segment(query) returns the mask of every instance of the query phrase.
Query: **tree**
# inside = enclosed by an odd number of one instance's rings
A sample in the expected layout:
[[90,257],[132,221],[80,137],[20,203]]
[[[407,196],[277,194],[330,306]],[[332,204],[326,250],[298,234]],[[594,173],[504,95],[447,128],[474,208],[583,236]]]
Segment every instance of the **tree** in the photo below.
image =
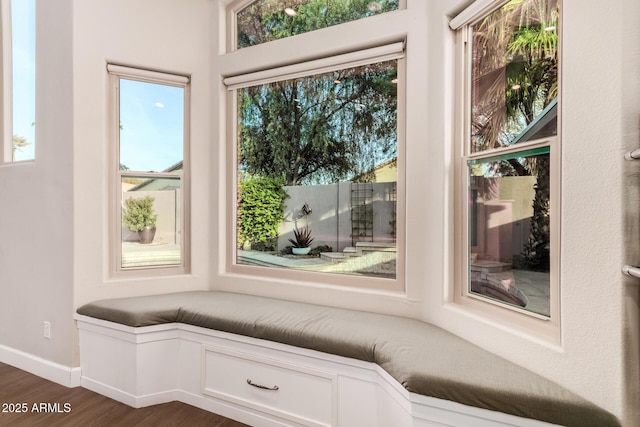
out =
[[531,220],[531,226],[529,236],[521,254],[524,268],[536,271],[550,271],[550,224],[549,217],[550,201],[549,156],[536,158],[537,180],[534,188],[535,192],[533,203],[533,214]]
[[[374,167],[376,163],[394,158],[396,149],[396,86],[392,81],[397,74],[395,61],[381,63],[246,88],[238,91],[240,168],[249,175],[282,178],[287,186],[303,183],[326,183],[357,175]],[[238,13],[239,47],[250,46],[381,13],[398,8],[398,0],[295,0],[285,3],[279,0],[258,0]],[[286,15],[285,6],[296,10],[295,16]]]
[[393,81],[396,77],[396,60],[379,63],[317,75],[246,88],[238,91],[240,123],[239,129],[240,151],[240,168],[251,175],[283,178],[286,185],[297,185],[301,183],[321,183],[334,182],[347,176],[354,176],[371,169],[376,164],[396,156],[396,110],[397,106],[396,85]]
[[473,73],[475,77],[473,98],[472,127],[473,150],[478,151],[510,145],[519,132],[528,126],[557,96],[558,85],[557,62],[558,37],[557,32],[559,12],[558,0],[512,0],[502,8],[490,15],[474,28],[473,44],[474,48]]
[[[237,14],[238,41],[239,48],[255,45],[358,19],[398,9],[398,0],[286,0],[256,0]],[[285,7],[295,11],[295,15],[290,15],[285,12]]]
[[31,144],[31,143],[27,141],[25,137],[20,136],[16,135],[13,135],[12,140],[12,150],[15,154],[15,151],[27,146]]

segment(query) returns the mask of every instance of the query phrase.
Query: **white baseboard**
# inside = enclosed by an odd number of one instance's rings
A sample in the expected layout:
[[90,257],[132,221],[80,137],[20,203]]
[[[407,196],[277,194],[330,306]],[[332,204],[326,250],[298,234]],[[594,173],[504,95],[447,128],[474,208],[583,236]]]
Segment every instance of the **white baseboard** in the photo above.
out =
[[242,422],[249,425],[258,425],[266,427],[289,427],[292,425],[270,418],[266,418],[259,413],[236,405],[230,404],[224,402],[214,401],[203,396],[192,393],[182,390],[170,390],[158,393],[136,396],[98,381],[83,377],[81,381],[81,386],[87,389],[135,408],[140,408],[175,401],[177,401]]
[[97,381],[84,377],[81,380],[81,386],[87,389],[115,400],[128,405],[134,408],[140,408],[169,402],[179,400],[180,390],[169,390],[158,393],[136,396],[98,381]]
[[134,408],[138,408],[138,397],[126,392],[98,381],[82,377],[81,382],[82,387],[107,397],[125,404]]
[[266,417],[259,412],[223,401],[209,399],[209,398],[182,390],[177,390],[176,396],[176,400],[198,408],[207,411],[238,421],[244,424],[265,427],[291,427],[295,425],[285,420],[279,420],[275,417]]
[[6,346],[0,345],[0,362],[10,365],[38,376],[50,381],[60,384],[67,387],[76,387],[80,386],[81,378],[81,367],[71,367],[59,364],[28,353]]

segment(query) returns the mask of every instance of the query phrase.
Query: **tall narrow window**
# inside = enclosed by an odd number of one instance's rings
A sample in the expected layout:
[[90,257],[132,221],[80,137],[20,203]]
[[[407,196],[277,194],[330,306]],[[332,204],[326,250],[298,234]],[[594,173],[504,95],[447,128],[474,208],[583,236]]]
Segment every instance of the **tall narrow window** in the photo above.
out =
[[2,32],[1,36],[3,53],[2,58],[2,86],[3,92],[2,119],[3,131],[2,137],[4,141],[1,159],[6,162],[33,160],[35,156],[35,17],[35,0],[1,0]]
[[464,264],[465,268],[463,295],[475,298],[546,318],[557,315],[557,274],[555,264],[558,248],[556,242],[558,218],[557,196],[559,139],[558,134],[558,101],[559,93],[558,50],[559,0],[513,0],[467,27],[469,54],[470,95],[468,132],[464,142],[462,171],[467,203],[463,211],[465,234]]
[[114,101],[115,119],[112,124],[116,157],[114,164],[116,208],[115,217],[117,243],[116,254],[116,271],[155,267],[172,267],[185,268],[187,241],[187,204],[188,166],[186,161],[188,126],[188,78],[132,69],[110,65]]

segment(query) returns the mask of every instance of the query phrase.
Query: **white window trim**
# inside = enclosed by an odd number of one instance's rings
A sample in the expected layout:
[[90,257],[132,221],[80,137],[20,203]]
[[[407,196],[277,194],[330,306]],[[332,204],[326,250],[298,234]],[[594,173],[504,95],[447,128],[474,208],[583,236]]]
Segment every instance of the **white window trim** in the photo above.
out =
[[463,27],[468,25],[487,15],[505,4],[510,0],[476,0],[449,21],[449,25],[452,30],[458,30]]
[[[109,82],[109,125],[108,140],[110,145],[109,180],[111,189],[108,193],[110,197],[108,202],[110,219],[109,234],[109,250],[110,258],[108,275],[113,278],[128,277],[148,277],[189,274],[191,261],[190,252],[190,219],[191,215],[190,206],[190,164],[189,160],[190,120],[190,78],[186,76],[139,68],[110,64],[106,65]],[[161,172],[122,172],[119,167],[120,159],[119,149],[120,145],[119,136],[119,79],[133,80],[179,87],[184,88],[183,170],[181,174],[177,174]],[[182,233],[180,249],[180,265],[167,265],[132,267],[122,268],[122,242],[121,238],[122,222],[122,195],[121,178],[123,174],[143,177],[166,178],[172,178],[179,177],[181,181],[182,197]]]
[[[456,96],[455,152],[454,171],[457,183],[454,188],[455,211],[454,220],[454,278],[452,302],[477,319],[508,329],[527,334],[536,339],[555,345],[561,345],[560,275],[561,173],[561,113],[562,99],[558,100],[557,136],[524,143],[518,146],[500,149],[498,153],[503,154],[524,151],[528,149],[546,146],[550,147],[550,201],[552,208],[550,223],[551,232],[550,241],[551,246],[550,263],[550,316],[546,317],[480,296],[473,295],[469,290],[469,230],[467,193],[469,184],[467,161],[473,159],[480,159],[497,154],[498,150],[490,150],[480,153],[470,153],[468,148],[470,137],[471,71],[471,32],[469,27],[480,19],[502,6],[506,1],[478,0],[469,9],[478,3],[477,8],[450,27],[457,27],[456,35],[455,80],[458,92]],[[559,87],[558,91],[561,95],[561,44],[558,51]]]
[[[295,64],[297,77],[307,76],[391,59],[398,59],[398,79],[397,142],[398,164],[396,233],[397,251],[396,276],[394,279],[384,278],[356,276],[343,274],[325,273],[282,268],[243,265],[236,262],[236,239],[237,197],[239,185],[236,172],[238,155],[237,146],[237,98],[235,89],[264,82],[250,78],[252,74],[240,75],[230,82],[236,86],[227,88],[227,100],[226,104],[228,153],[227,164],[231,166],[228,170],[227,182],[234,184],[229,186],[227,195],[228,219],[235,225],[226,227],[227,256],[226,271],[235,274],[257,276],[266,279],[296,281],[314,284],[331,285],[377,291],[406,292],[405,274],[406,240],[405,223],[406,201],[404,175],[404,167],[406,112],[405,108],[406,86],[406,60],[404,54],[404,39],[382,47],[364,50],[369,56],[367,61],[363,63],[363,51]],[[283,72],[291,66],[275,68],[265,71],[270,82],[293,78]],[[279,76],[274,81],[272,76]],[[347,60],[352,59],[353,63]]]
[[230,4],[226,11],[226,23],[228,27],[228,36],[225,44],[227,53],[238,49],[237,44],[238,33],[237,30],[237,13],[244,9],[256,0],[229,0]]
[[317,74],[325,73],[341,69],[356,67],[373,63],[403,58],[405,41],[399,41],[394,43],[353,52],[315,60],[297,63],[291,65],[234,76],[224,78],[223,83],[230,90],[265,84],[283,80],[299,78]]

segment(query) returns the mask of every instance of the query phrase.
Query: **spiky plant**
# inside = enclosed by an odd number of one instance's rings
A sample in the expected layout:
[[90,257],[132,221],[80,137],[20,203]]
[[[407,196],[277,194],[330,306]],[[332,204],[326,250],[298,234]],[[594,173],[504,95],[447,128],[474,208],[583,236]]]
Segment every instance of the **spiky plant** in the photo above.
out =
[[311,236],[311,230],[307,227],[309,226],[305,226],[300,229],[294,229],[294,235],[295,239],[288,239],[292,244],[294,248],[304,248],[309,247],[314,239]]

